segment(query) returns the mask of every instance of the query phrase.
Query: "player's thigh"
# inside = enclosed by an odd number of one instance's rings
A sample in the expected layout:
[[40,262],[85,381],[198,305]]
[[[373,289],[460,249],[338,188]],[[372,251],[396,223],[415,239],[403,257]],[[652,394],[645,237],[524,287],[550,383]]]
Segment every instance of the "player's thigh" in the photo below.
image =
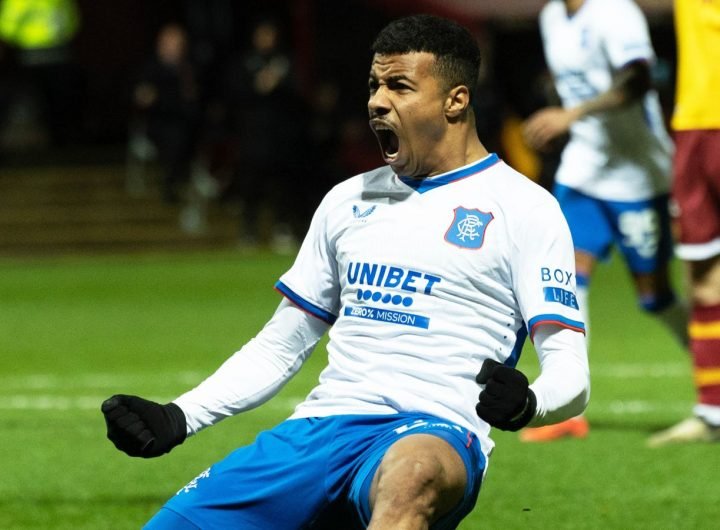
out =
[[420,501],[430,505],[441,514],[446,513],[461,501],[467,482],[467,472],[464,462],[457,452],[447,441],[430,434],[417,434],[402,438],[394,443],[386,452],[374,476],[370,490],[370,504],[372,509],[384,502],[396,507],[414,503]]
[[437,429],[402,437],[389,446],[372,476],[372,481],[368,489],[368,504],[371,508],[373,522],[387,523],[397,519],[399,514],[422,515],[430,521],[432,530],[448,530],[456,528],[474,507],[478,496],[486,463],[476,437],[468,432],[450,431]]
[[[370,449],[363,452],[361,465],[354,474],[348,497],[350,503],[359,515],[363,525],[367,526],[374,515],[373,510],[382,496],[380,478],[390,479],[386,485],[392,485],[391,479],[399,479],[403,464],[408,465],[413,460],[403,460],[405,454],[419,456],[413,449],[441,448],[443,452],[442,461],[449,459],[451,467],[457,464],[456,456],[446,451],[455,451],[463,465],[465,489],[459,502],[443,517],[432,526],[433,530],[442,530],[456,528],[459,523],[473,508],[477,499],[486,467],[486,458],[482,451],[477,436],[463,427],[434,416],[415,413],[402,413],[394,416],[384,427],[385,433],[376,437],[375,441]],[[415,438],[421,434],[433,438],[428,446],[416,447],[414,442],[411,444],[413,451],[409,451],[410,447],[399,443],[409,437],[415,440],[428,440],[424,438]],[[407,484],[399,484],[398,491],[407,489]],[[451,468],[457,473],[459,468]]]
[[678,231],[678,240],[677,253],[680,258],[690,260],[704,260],[720,253],[720,130],[692,130],[690,131],[678,131],[675,138],[676,150],[674,161],[673,199],[675,203]]

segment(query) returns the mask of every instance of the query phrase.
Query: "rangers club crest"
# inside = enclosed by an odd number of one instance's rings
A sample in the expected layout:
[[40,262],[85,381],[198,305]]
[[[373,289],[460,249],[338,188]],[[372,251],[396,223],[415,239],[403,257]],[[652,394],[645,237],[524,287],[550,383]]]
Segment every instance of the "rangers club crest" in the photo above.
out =
[[454,209],[454,217],[452,222],[445,235],[445,240],[452,244],[463,248],[474,249],[478,249],[483,245],[486,228],[494,218],[493,214],[488,212],[483,212],[476,209],[469,209],[462,207],[458,207]]

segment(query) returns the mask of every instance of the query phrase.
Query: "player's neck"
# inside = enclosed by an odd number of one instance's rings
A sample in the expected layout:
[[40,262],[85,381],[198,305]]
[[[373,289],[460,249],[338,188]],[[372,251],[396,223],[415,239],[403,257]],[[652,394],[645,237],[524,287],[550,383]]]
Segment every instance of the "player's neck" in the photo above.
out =
[[477,137],[475,137],[469,142],[465,157],[465,165],[478,161],[486,157],[490,154],[485,147]]
[[564,1],[568,15],[572,15],[580,9],[585,2],[585,0],[564,0]]
[[478,161],[488,156],[489,153],[476,135],[472,135],[465,143],[459,142],[450,143],[456,149],[443,149],[438,151],[436,161],[430,166],[434,167],[425,176],[435,176],[449,172]]

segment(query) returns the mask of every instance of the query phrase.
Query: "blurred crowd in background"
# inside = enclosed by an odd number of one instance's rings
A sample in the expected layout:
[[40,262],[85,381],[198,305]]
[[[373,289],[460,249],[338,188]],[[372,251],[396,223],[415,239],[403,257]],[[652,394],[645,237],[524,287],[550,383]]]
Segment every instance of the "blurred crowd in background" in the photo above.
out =
[[[337,181],[383,163],[366,119],[367,79],[371,37],[393,17],[418,10],[414,3],[352,0],[337,3],[329,0],[161,0],[150,2],[139,0],[0,0],[0,165],[26,152],[36,161],[40,153],[114,146],[123,152],[128,170],[128,189],[138,191],[147,185],[151,167],[159,168],[156,178],[164,201],[177,204],[194,199],[242,202],[242,239],[262,239],[263,214],[273,217],[270,225],[290,238],[301,236],[321,196]],[[546,104],[552,87],[546,73],[535,17],[509,19],[467,19],[459,20],[475,32],[484,54],[484,68],[476,100],[477,124],[482,142],[522,172],[549,187],[559,153],[534,154],[521,140],[520,124],[530,113]],[[671,110],[675,51],[671,12],[649,19],[659,60],[655,66],[655,81],[668,114]]]

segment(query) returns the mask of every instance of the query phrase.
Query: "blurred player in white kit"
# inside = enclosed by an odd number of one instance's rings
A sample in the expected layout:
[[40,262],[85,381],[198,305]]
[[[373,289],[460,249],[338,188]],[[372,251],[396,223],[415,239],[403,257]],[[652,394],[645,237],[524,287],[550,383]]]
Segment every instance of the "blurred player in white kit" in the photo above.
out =
[[[617,246],[632,276],[639,306],[661,321],[683,345],[687,345],[687,307],[676,296],[670,281],[669,266],[673,251],[668,204],[671,176],[672,143],[665,127],[657,94],[651,87],[650,69],[655,56],[644,15],[632,0],[550,0],[540,13],[540,26],[546,60],[563,106],[542,109],[530,117],[525,124],[525,137],[531,145],[540,150],[547,149],[553,142],[569,133],[555,177],[554,192],[568,221],[575,246],[578,300],[585,322],[589,324],[588,293],[591,276],[597,262],[608,258],[612,248]],[[523,431],[520,438],[525,441],[549,441],[564,437],[585,437],[590,429],[586,417],[580,416],[552,426]]]

